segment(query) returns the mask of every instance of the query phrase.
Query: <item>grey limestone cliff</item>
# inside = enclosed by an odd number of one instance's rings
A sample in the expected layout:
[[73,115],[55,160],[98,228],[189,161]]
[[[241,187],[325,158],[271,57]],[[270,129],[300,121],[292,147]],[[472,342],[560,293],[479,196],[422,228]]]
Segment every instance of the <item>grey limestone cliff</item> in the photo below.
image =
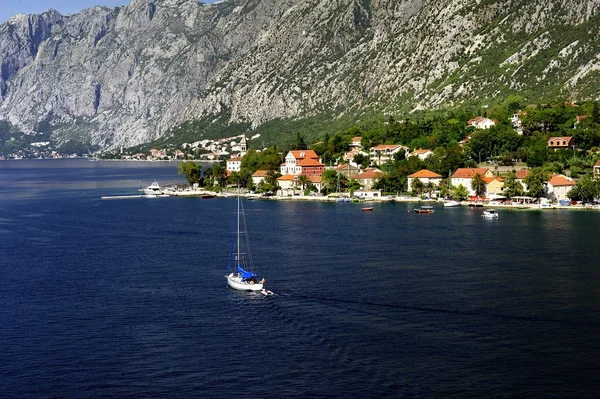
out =
[[598,97],[600,62],[600,39],[597,27],[600,20],[600,0],[289,0],[230,0],[210,5],[191,0],[134,0],[125,8],[95,7],[67,17],[52,10],[40,15],[16,16],[0,26],[0,117],[33,133],[42,122],[53,127],[55,139],[88,141],[106,148],[143,143],[168,134],[170,128],[188,119],[224,117],[233,122],[250,122],[255,126],[274,118],[300,117],[314,114],[374,108],[388,111],[453,104],[467,100],[483,100],[518,92],[527,98],[546,93],[557,93],[573,99]]

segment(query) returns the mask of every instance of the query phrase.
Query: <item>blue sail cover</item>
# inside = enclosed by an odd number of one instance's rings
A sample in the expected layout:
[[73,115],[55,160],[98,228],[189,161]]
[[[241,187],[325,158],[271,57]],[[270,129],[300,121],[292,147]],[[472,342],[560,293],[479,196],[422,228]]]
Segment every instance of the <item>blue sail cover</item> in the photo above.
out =
[[256,277],[257,275],[252,272],[246,271],[240,266],[242,265],[238,265],[237,268],[238,271],[241,275],[243,279],[244,280],[252,277]]

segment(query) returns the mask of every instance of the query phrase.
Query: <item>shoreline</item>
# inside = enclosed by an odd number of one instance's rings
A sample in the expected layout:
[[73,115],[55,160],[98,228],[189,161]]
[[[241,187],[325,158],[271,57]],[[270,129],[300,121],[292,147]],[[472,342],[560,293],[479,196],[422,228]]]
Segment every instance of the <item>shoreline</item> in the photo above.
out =
[[[370,203],[403,203],[424,204],[433,205],[437,204],[443,207],[444,201],[432,200],[423,200],[412,197],[390,197],[361,199],[357,201],[338,201],[339,198],[349,198],[347,197],[317,196],[276,196],[264,197],[258,194],[245,193],[239,195],[247,199],[254,200],[279,201],[291,201],[341,203],[353,203],[357,204]],[[525,211],[536,210],[553,210],[600,211],[600,205],[592,205],[588,206],[576,205],[570,205],[566,206],[555,204],[511,204],[489,203],[479,203],[474,205],[464,200],[458,207],[485,208],[492,208]],[[173,191],[165,190],[164,193],[176,197],[199,197],[208,195],[220,198],[236,197],[237,193],[221,193],[205,190],[191,190]]]

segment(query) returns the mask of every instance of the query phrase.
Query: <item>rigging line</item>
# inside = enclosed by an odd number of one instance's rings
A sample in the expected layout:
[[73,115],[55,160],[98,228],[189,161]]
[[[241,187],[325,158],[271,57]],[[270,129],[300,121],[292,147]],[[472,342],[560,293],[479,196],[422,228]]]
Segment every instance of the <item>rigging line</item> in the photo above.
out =
[[586,326],[584,327],[600,328],[600,323],[589,321],[566,320],[529,316],[509,315],[497,313],[469,311],[465,311],[446,309],[424,307],[396,304],[391,304],[343,299],[297,294],[289,294],[282,294],[282,296],[293,297],[329,302],[364,305],[387,308],[409,310],[421,312],[448,314],[477,317],[488,317],[505,319],[510,320],[520,320],[536,322],[545,322],[569,325]]

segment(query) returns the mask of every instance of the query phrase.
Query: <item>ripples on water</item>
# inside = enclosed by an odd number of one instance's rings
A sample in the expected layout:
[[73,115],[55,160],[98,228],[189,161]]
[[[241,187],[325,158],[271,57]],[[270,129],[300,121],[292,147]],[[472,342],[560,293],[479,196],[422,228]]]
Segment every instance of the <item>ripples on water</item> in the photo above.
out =
[[[224,277],[230,243],[232,200],[171,199],[100,201],[100,193],[131,193],[156,177],[178,181],[174,165],[146,168],[100,163],[82,174],[92,182],[72,183],[64,180],[77,168],[23,169],[0,169],[0,248],[2,277],[0,284],[0,397],[137,397],[141,396],[276,397],[594,397],[597,389],[599,305],[596,234],[599,213],[501,211],[499,220],[483,220],[480,210],[439,208],[435,215],[416,215],[411,204],[379,204],[373,213],[360,212],[358,205],[259,201],[245,203],[255,258],[276,297],[249,295],[227,289]],[[48,183],[41,190],[32,181]]]

